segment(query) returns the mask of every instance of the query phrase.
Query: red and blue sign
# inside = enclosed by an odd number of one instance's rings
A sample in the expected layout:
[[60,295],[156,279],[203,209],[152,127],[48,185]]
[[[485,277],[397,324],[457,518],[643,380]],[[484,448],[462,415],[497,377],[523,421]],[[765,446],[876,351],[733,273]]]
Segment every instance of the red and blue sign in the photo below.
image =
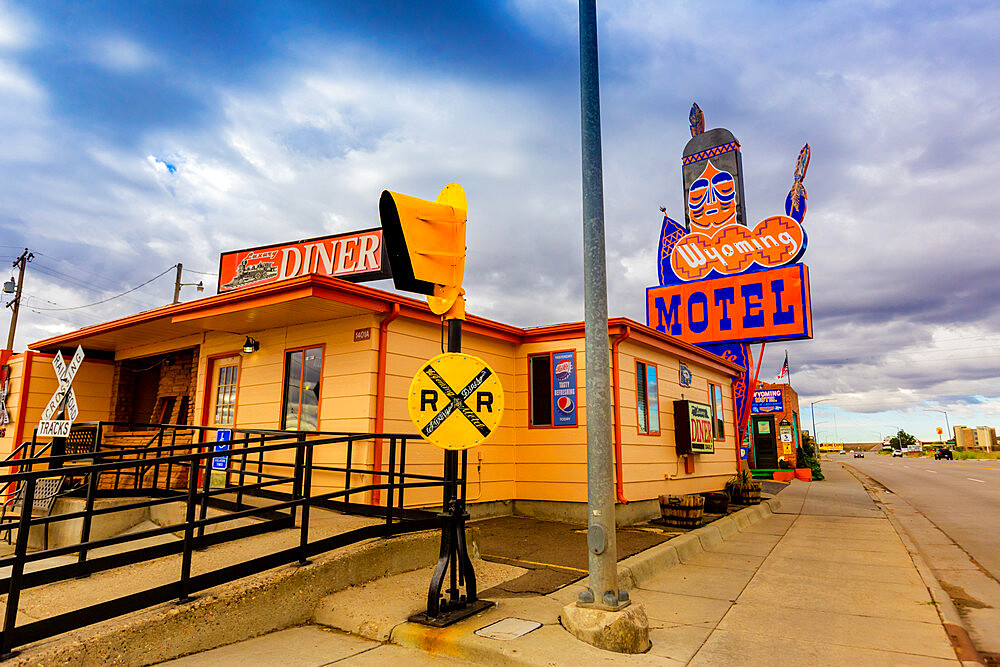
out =
[[754,391],[751,412],[754,414],[779,413],[784,412],[783,393],[783,389],[777,388],[775,389],[759,389]]
[[647,314],[649,326],[693,344],[719,344],[812,338],[812,326],[808,284],[808,268],[801,263],[761,272],[752,272],[710,280],[699,280],[671,286],[647,288]]
[[570,351],[556,352],[552,353],[553,420],[553,426],[577,426],[576,379],[575,351]]
[[772,215],[752,225],[745,215],[741,145],[734,135],[723,127],[705,131],[704,115],[696,103],[689,116],[692,137],[682,153],[683,225],[664,214],[658,251],[658,286],[646,289],[647,325],[712,352],[740,366],[742,373],[732,381],[738,428],[742,436],[751,407],[748,391],[752,384],[748,343],[811,338],[813,334],[808,268],[800,262],[809,241],[803,224],[808,196],[803,183],[810,157],[809,144],[803,147],[796,162],[792,187],[785,202],[784,215]]

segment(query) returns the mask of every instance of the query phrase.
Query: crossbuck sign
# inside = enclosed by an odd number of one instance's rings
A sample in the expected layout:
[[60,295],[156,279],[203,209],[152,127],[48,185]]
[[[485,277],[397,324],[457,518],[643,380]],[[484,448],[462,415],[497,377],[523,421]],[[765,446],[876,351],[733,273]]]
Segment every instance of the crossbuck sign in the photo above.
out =
[[[42,414],[38,429],[38,435],[44,437],[68,437],[73,421],[78,417],[78,408],[75,395],[72,387],[72,382],[81,365],[85,355],[82,346],[78,346],[68,368],[64,362],[61,351],[57,351],[52,362],[59,385]],[[63,405],[65,405],[64,419],[52,419]]]
[[9,378],[9,367],[5,366],[0,369],[0,429],[9,422],[9,417],[6,404],[8,394]]

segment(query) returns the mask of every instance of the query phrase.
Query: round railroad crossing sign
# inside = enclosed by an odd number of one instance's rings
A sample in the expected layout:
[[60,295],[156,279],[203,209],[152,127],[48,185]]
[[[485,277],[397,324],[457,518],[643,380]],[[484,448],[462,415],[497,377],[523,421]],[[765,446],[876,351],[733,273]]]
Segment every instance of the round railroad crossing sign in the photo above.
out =
[[481,359],[472,355],[460,353],[446,353],[433,358],[424,364],[414,377],[409,389],[408,406],[411,419],[424,438],[442,449],[463,450],[480,444],[497,428],[504,406],[503,390],[496,373]]

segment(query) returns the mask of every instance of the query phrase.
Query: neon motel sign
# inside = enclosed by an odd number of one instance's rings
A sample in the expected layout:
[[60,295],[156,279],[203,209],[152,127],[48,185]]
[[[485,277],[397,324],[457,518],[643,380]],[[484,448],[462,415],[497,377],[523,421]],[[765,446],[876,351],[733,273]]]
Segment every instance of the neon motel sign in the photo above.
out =
[[745,215],[741,147],[734,135],[723,127],[705,131],[702,111],[695,103],[689,116],[692,137],[682,152],[682,174],[684,198],[684,225],[664,215],[661,231],[658,264],[659,285],[646,289],[647,326],[701,347],[740,366],[744,372],[732,383],[741,438],[749,411],[748,389],[751,383],[748,343],[813,338],[808,267],[799,262],[809,241],[802,223],[806,212],[807,196],[803,182],[810,158],[810,147],[805,144],[796,162],[792,187],[786,198],[784,215],[772,215],[750,226]]

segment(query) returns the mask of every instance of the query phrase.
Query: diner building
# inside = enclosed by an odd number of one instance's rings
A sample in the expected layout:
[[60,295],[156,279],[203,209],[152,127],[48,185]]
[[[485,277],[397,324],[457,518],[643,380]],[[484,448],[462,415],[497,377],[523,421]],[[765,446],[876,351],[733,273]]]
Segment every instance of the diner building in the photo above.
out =
[[[422,301],[318,273],[308,273],[183,303],[174,304],[37,341],[25,353],[2,352],[8,423],[0,425],[0,452],[11,452],[30,439],[58,385],[53,362],[58,353],[68,361],[79,345],[86,355],[72,382],[79,413],[75,422],[113,422],[104,437],[122,447],[143,448],[158,423],[222,428],[365,433],[416,433],[409,417],[407,396],[412,378],[428,360],[443,352],[443,323]],[[585,522],[587,501],[586,376],[583,322],[521,328],[469,314],[463,325],[462,350],[482,358],[499,376],[506,406],[495,432],[483,444],[468,450],[467,498],[474,517],[510,513]],[[732,383],[741,370],[734,364],[628,318],[608,320],[612,371],[616,504],[619,524],[637,522],[658,514],[658,495],[719,491],[739,467]],[[796,392],[784,385],[781,413],[753,414],[754,449],[760,464],[776,464],[776,453],[794,454],[798,430]],[[711,451],[679,454],[675,434],[674,402],[684,400],[709,405],[712,423]],[[443,450],[421,440],[408,451],[407,470],[440,472]],[[374,471],[386,469],[385,453],[377,437],[359,442],[353,458]],[[792,423],[795,442],[787,452],[778,438],[764,439],[780,430],[784,419]],[[405,498],[408,506],[435,506],[441,497],[416,491]],[[373,491],[367,501],[382,502]]]

